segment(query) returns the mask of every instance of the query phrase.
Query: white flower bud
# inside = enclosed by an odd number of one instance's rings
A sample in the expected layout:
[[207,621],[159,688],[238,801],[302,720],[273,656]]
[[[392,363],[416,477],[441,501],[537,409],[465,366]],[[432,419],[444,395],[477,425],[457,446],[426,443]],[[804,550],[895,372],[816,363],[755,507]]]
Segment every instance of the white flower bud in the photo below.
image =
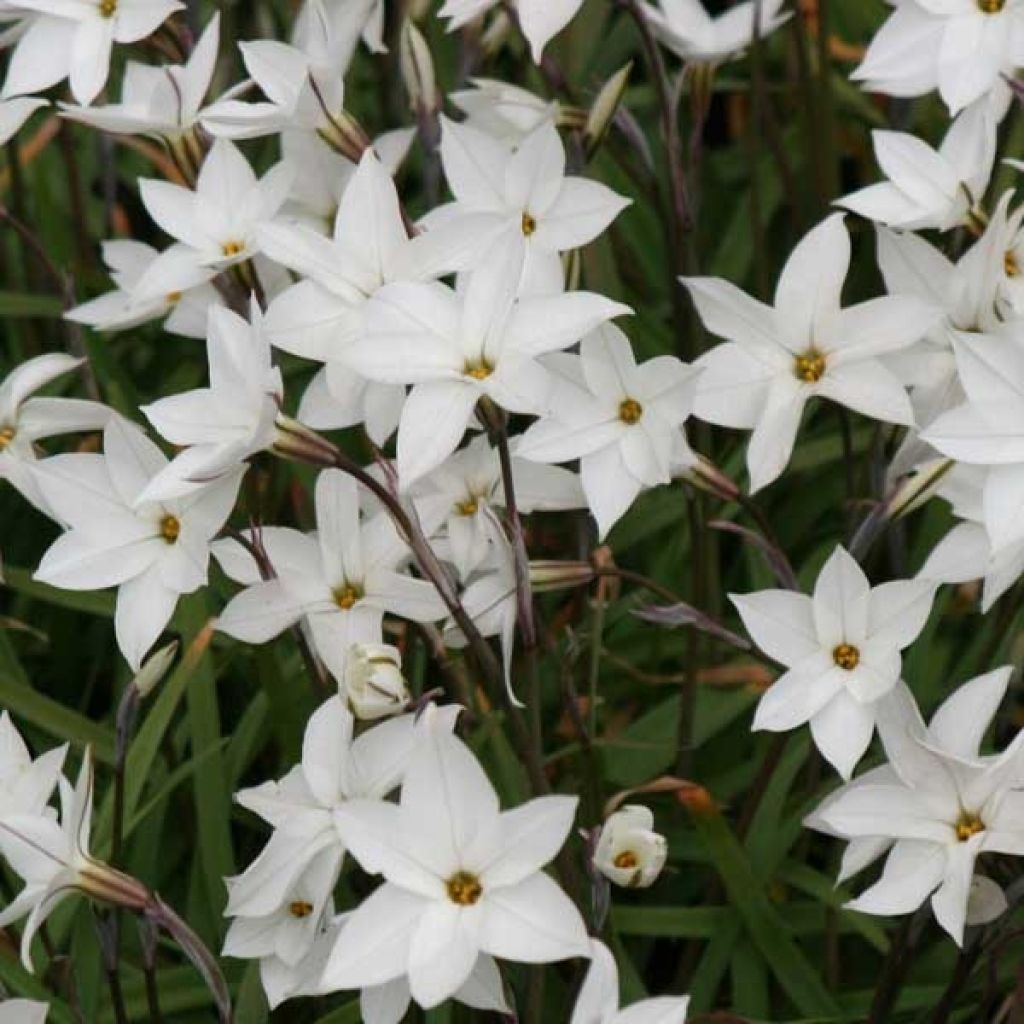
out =
[[440,99],[436,83],[434,64],[428,44],[421,32],[411,20],[407,19],[401,32],[400,66],[411,109],[416,115],[435,115],[440,107]]
[[374,720],[398,714],[405,710],[410,698],[405,679],[401,670],[401,654],[395,647],[381,644],[356,644],[349,650],[343,689],[353,713],[357,718],[364,720]]
[[613,883],[628,888],[646,888],[653,884],[661,872],[667,858],[667,843],[663,836],[653,831],[653,815],[647,807],[639,805],[626,805],[608,818],[602,828],[594,857],[594,866]]

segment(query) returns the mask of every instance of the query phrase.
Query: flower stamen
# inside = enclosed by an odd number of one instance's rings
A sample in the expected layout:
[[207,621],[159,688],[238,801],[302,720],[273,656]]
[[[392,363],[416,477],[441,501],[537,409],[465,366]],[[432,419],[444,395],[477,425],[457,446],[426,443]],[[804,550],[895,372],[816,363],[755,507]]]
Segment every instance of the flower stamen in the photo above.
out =
[[164,541],[169,544],[173,544],[179,539],[181,531],[181,522],[176,516],[168,514],[161,518],[159,526],[160,534]]
[[304,919],[311,915],[313,911],[313,906],[310,902],[301,900],[290,902],[288,910],[291,915],[298,919]]
[[10,426],[0,427],[0,452],[3,452],[13,441],[17,433],[14,427]]
[[999,13],[1004,9],[1006,0],[977,0],[977,5],[980,11],[986,14],[994,14]]
[[118,6],[118,0],[100,0],[99,7],[99,14],[106,19],[112,18],[116,14]]
[[343,610],[350,610],[364,595],[362,588],[357,585],[347,583],[333,590],[333,598],[337,606]]
[[1004,269],[1005,273],[1008,277],[1015,278],[1021,276],[1021,266],[1014,250],[1007,250],[1004,256]]
[[817,383],[825,373],[826,367],[826,361],[824,356],[812,348],[806,353],[797,357],[795,361],[795,373],[798,379],[807,383]]
[[639,422],[643,415],[643,406],[633,398],[627,398],[619,405],[619,419],[624,423],[631,426]]
[[522,234],[527,238],[533,235],[537,229],[537,223],[535,218],[528,212],[524,211],[522,215],[521,226]]
[[962,842],[966,842],[974,836],[984,831],[986,827],[984,823],[978,815],[971,812],[963,811],[961,814],[954,827],[958,841]]
[[494,372],[494,366],[484,359],[482,359],[478,362],[472,363],[467,362],[464,367],[464,373],[473,379],[478,381],[482,381],[488,378]]
[[615,856],[613,860],[614,866],[621,869],[633,869],[637,867],[639,863],[639,859],[636,853],[631,850],[624,850]]
[[835,648],[833,652],[833,659],[835,664],[839,667],[847,671],[852,671],[858,667],[860,660],[860,653],[857,647],[846,643],[842,643]]
[[222,252],[225,257],[233,257],[238,255],[244,251],[245,247],[244,243],[236,240],[231,240],[222,244]]
[[446,883],[447,893],[451,901],[459,906],[472,906],[478,902],[482,894],[483,888],[477,876],[469,872],[459,871],[448,879]]
[[462,516],[469,517],[476,515],[479,509],[479,501],[474,497],[463,501],[457,502],[455,508],[457,513]]

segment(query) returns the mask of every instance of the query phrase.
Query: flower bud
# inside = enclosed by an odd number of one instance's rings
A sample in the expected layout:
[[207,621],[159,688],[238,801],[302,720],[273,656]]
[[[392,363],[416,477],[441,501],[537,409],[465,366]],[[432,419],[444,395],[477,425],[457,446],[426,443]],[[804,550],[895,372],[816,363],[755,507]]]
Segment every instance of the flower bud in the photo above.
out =
[[495,56],[503,47],[512,33],[513,27],[511,20],[505,11],[499,8],[483,35],[481,39],[481,48],[485,57],[489,58]]
[[164,678],[175,660],[179,646],[178,641],[174,641],[161,648],[148,658],[132,681],[132,685],[136,690],[141,700],[147,698]]
[[608,79],[598,94],[588,114],[583,135],[583,144],[585,152],[589,155],[593,153],[601,143],[608,131],[624,95],[632,68],[631,61]]
[[330,114],[327,126],[316,130],[319,137],[331,148],[354,163],[358,164],[366,150],[372,147],[371,140],[361,125],[352,115],[343,110]]
[[952,459],[939,458],[922,465],[917,472],[903,481],[887,501],[887,514],[890,519],[899,519],[911,513],[934,496],[939,485],[955,464]]
[[428,45],[423,35],[412,20],[407,18],[402,28],[400,51],[400,64],[403,80],[409,99],[411,111],[418,116],[432,116],[440,110],[440,99],[437,87],[433,59]]
[[317,466],[328,467],[336,465],[337,447],[315,431],[298,421],[279,412],[274,421],[274,436],[271,447],[274,453],[284,458]]
[[627,888],[647,888],[657,879],[665,863],[667,855],[667,843],[663,836],[653,831],[653,814],[646,806],[629,804],[614,813],[606,820],[601,830],[593,860],[595,867],[613,883]]
[[595,579],[595,569],[589,562],[573,561],[539,560],[529,562],[529,578],[532,591],[538,593],[587,585]]
[[685,480],[692,485],[700,489],[713,494],[725,501],[734,501],[739,497],[740,493],[738,486],[709,460],[702,456],[698,455],[696,463],[690,466],[678,470],[674,475]]
[[343,690],[355,718],[371,721],[401,713],[409,703],[410,697],[405,679],[402,673],[400,652],[393,646],[381,644],[356,644],[351,647],[347,658]]

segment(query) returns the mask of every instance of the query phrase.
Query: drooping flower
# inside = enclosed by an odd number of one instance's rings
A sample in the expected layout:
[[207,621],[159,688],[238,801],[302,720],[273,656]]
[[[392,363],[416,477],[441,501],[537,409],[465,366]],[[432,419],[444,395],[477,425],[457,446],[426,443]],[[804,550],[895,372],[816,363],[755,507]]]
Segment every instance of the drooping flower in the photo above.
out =
[[[544,49],[550,40],[566,27],[582,6],[583,0],[514,0],[514,4],[523,33],[529,43],[534,62],[540,65]],[[498,5],[499,0],[446,0],[438,15],[449,19],[448,30],[454,31]]]
[[654,831],[654,818],[650,809],[642,805],[626,805],[609,816],[602,826],[594,856],[594,864],[602,874],[617,885],[632,888],[646,888],[652,885],[660,874],[667,858],[667,842],[663,836]]
[[824,756],[847,780],[868,746],[882,713],[879,703],[900,681],[901,653],[922,631],[931,609],[936,585],[925,579],[891,582],[872,587],[857,562],[840,546],[820,572],[812,597],[778,589],[731,597],[753,639],[762,651],[788,668],[762,697],[752,728],[783,732],[809,721],[814,741]]
[[357,719],[370,721],[399,714],[406,709],[410,700],[409,690],[402,670],[401,654],[397,648],[386,644],[357,643],[350,647],[341,688],[348,705]]

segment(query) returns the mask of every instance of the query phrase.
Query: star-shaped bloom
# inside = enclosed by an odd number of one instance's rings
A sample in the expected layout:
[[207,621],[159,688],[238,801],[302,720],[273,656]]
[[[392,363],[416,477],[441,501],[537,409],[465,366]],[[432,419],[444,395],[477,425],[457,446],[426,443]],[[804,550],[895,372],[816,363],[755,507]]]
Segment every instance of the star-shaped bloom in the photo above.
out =
[[[124,331],[156,319],[164,318],[163,328],[170,333],[195,338],[205,338],[209,310],[212,305],[223,305],[223,299],[209,281],[217,274],[213,267],[196,277],[207,279],[187,289],[138,299],[136,288],[150,267],[160,256],[159,252],[147,244],[129,239],[112,239],[102,242],[102,255],[116,289],[77,306],[67,312],[65,318],[101,331]],[[181,252],[186,246],[171,246]]]
[[953,115],[972,103],[994,93],[1008,93],[1002,75],[1012,75],[1024,62],[1024,4],[1019,0],[903,0],[872,40],[864,59],[852,76],[867,89],[899,96],[918,96],[937,88]]
[[34,578],[59,588],[86,591],[118,586],[114,628],[120,650],[133,669],[138,670],[144,656],[170,620],[180,595],[194,592],[206,583],[211,540],[220,530],[232,510],[243,471],[238,468],[181,499],[154,501],[142,496],[151,481],[167,467],[167,459],[139,428],[119,418],[112,418],[104,431],[104,455],[80,454],[56,456],[38,463],[33,472],[48,507],[67,530],[45,553]]
[[462,260],[459,251],[467,247],[460,230],[443,227],[410,238],[392,176],[372,151],[367,151],[343,195],[330,240],[303,224],[267,224],[258,233],[259,246],[268,257],[304,278],[275,298],[267,312],[263,325],[270,342],[282,350],[326,364],[307,392],[297,414],[303,422],[317,429],[336,429],[364,422],[372,441],[382,445],[396,428],[405,398],[405,387],[392,383],[372,383],[356,374],[344,359],[347,348],[366,333],[365,312],[367,301],[387,283],[402,281],[428,281],[453,271]]
[[[978,897],[976,860],[985,853],[1024,854],[1024,794],[1019,788],[1024,759],[1024,746],[1020,733],[1001,755],[979,756],[979,746],[1006,688],[1012,670],[1006,667],[964,684],[941,706],[926,730],[910,694],[904,688],[894,693],[878,726],[889,763],[842,787],[811,815],[805,824],[852,842],[842,866],[846,878],[889,851],[881,878],[848,905],[851,909],[873,914],[894,915],[910,913],[930,898],[937,922],[961,945],[965,926],[973,918],[972,897]],[[981,886],[982,910],[990,912],[993,901]]]
[[340,933],[321,980],[321,991],[377,985],[407,974],[413,999],[428,1009],[451,997],[469,978],[481,954],[527,963],[543,963],[590,954],[586,930],[578,909],[542,868],[552,860],[568,836],[576,809],[576,797],[546,796],[502,814],[494,788],[470,750],[451,733],[427,724],[410,760],[398,805],[371,801],[351,801],[336,809],[335,822],[344,844],[366,870],[384,876],[384,884],[359,906]]
[[185,64],[156,66],[129,61],[125,67],[121,103],[92,107],[60,103],[62,116],[113,134],[135,134],[151,136],[165,141],[173,147],[197,127],[199,112],[213,76],[218,55],[220,14],[215,13]]
[[[741,55],[753,42],[757,3],[750,0],[732,6],[725,13],[713,18],[708,14],[699,0],[658,0],[658,5],[643,3],[643,10],[655,34],[665,46],[686,62],[704,64],[719,64]],[[790,13],[780,11],[785,0],[763,0],[761,4],[759,35],[762,39],[789,20]]]
[[[506,506],[499,454],[490,444],[485,436],[479,436],[414,485],[410,493],[426,508],[439,507],[444,519],[448,556],[463,580],[487,559],[491,542],[489,519],[496,510],[504,510]],[[578,477],[568,470],[536,464],[514,455],[512,459],[512,471],[517,510],[524,515],[534,511],[558,511],[584,507],[585,500]]]
[[58,782],[67,750],[66,744],[45,753],[34,759],[18,731],[14,726],[7,711],[0,712],[0,821],[11,814],[42,815]]
[[689,1002],[689,997],[659,997],[646,999],[620,1010],[619,981],[617,965],[610,950],[599,940],[593,939],[591,943],[591,964],[576,1002],[569,1024],[684,1024]]
[[218,621],[218,629],[247,643],[264,643],[305,618],[315,647],[334,677],[343,683],[349,651],[354,643],[380,643],[385,612],[422,623],[442,619],[446,609],[432,584],[399,571],[409,554],[386,512],[361,521],[357,488],[352,478],[336,469],[319,474],[316,487],[317,534],[312,537],[290,529],[263,530],[263,540],[276,577],[268,580],[260,579],[251,558],[240,557],[239,545],[234,541],[219,542],[214,551],[230,576],[251,585],[230,601]]
[[292,170],[279,163],[258,180],[247,160],[233,144],[226,140],[216,140],[204,161],[194,190],[168,182],[144,178],[140,183],[142,200],[151,217],[169,235],[183,244],[164,251],[147,269],[134,287],[140,300],[182,292],[209,279],[210,270],[220,271],[249,260],[257,253],[256,230],[259,225],[274,218],[286,199],[291,186]]
[[453,220],[464,222],[468,231],[475,231],[478,242],[470,267],[477,265],[483,251],[502,233],[523,238],[528,254],[527,278],[532,290],[561,291],[563,276],[560,254],[587,244],[601,234],[630,202],[599,182],[566,174],[566,153],[554,125],[546,121],[528,135],[513,152],[507,144],[470,126],[442,118],[441,161],[455,201],[438,208],[424,219],[428,227]]
[[935,307],[913,296],[888,296],[843,309],[840,296],[850,261],[850,242],[842,215],[836,213],[812,230],[794,249],[779,279],[772,308],[754,299],[724,280],[713,278],[684,278],[706,328],[729,341],[708,351],[694,365],[702,369],[695,412],[701,418],[720,425],[754,431],[746,454],[753,492],[776,480],[789,462],[805,406],[814,397],[826,398],[871,418],[903,425],[913,424],[913,414],[905,389],[878,357],[908,347],[926,334],[941,316]]
[[280,371],[271,364],[270,347],[263,333],[255,308],[253,325],[226,308],[214,306],[209,313],[207,349],[210,386],[165,398],[141,408],[154,427],[169,443],[187,448],[149,482],[138,501],[155,501],[183,497],[226,475],[232,475],[251,455],[271,447],[275,434],[274,422],[279,409],[283,388]]
[[666,838],[654,831],[654,816],[646,806],[628,804],[611,814],[602,826],[593,860],[594,866],[611,881],[618,885],[630,888],[647,888],[655,882],[665,865],[668,850]]
[[544,410],[551,379],[536,357],[566,348],[607,320],[630,312],[629,308],[597,295],[583,292],[519,298],[524,262],[523,246],[498,241],[460,294],[440,283],[394,283],[381,288],[366,306],[366,332],[346,350],[346,360],[362,376],[385,383],[413,385],[401,414],[397,444],[397,461],[401,487],[406,488],[441,464],[459,445],[480,399],[486,397],[508,412],[536,414]]
[[61,353],[51,353],[33,358],[18,366],[0,383],[0,480],[6,480],[30,502],[45,513],[47,507],[30,468],[36,461],[36,442],[48,437],[67,433],[102,429],[112,415],[111,409],[96,402],[70,398],[33,397],[34,393],[52,381],[82,365],[82,361]]
[[[412,714],[390,720],[354,737],[354,718],[338,695],[326,700],[310,718],[304,734],[301,763],[280,780],[238,792],[236,802],[264,819],[274,830],[270,840],[244,873],[227,880],[229,898],[225,914],[233,919],[225,943],[224,955],[242,958],[276,957],[292,968],[310,953],[339,875],[345,849],[334,823],[334,811],[350,799],[381,799],[401,784],[415,743],[416,722]],[[440,717],[446,727],[454,726],[455,712],[446,710]]]
[[627,511],[642,490],[670,482],[675,471],[697,462],[681,428],[693,409],[699,374],[672,356],[660,356],[638,366],[627,338],[615,325],[605,325],[583,340],[579,357],[558,354],[545,361],[555,380],[548,413],[526,431],[516,451],[522,458],[546,462],[580,461],[584,492],[603,539],[617,520]]
[[975,105],[958,116],[937,151],[913,134],[890,131],[873,131],[872,136],[876,158],[888,181],[864,188],[845,197],[838,204],[869,219],[892,227],[913,230],[933,228],[943,231],[971,222],[987,189],[995,157],[996,143],[996,123],[986,105]]
[[936,584],[924,579],[888,582],[873,588],[855,560],[840,546],[821,570],[812,597],[783,590],[767,590],[749,595],[730,595],[752,637],[763,652],[788,669],[767,691],[758,706],[752,728],[784,732],[809,721],[816,746],[841,775],[848,779],[869,745],[876,723],[880,718],[879,701],[897,685],[901,670],[901,653],[923,630],[932,606]]
[[172,14],[186,6],[178,0],[10,0],[7,6],[20,11],[37,12],[40,16],[32,21],[19,40],[4,87],[5,96],[43,90],[67,77],[74,97],[81,104],[90,104],[103,88],[108,78],[113,43],[135,43],[148,37]]
[[[540,65],[544,49],[551,39],[566,27],[581,7],[583,0],[513,0],[517,15],[524,35],[529,43],[534,62]],[[448,31],[454,31],[498,5],[499,0],[446,0],[439,12],[439,16],[449,19]]]
[[1024,527],[1020,513],[1024,500],[1024,331],[1018,325],[1007,325],[999,334],[979,335],[953,341],[959,377],[966,394],[966,401],[937,419],[922,435],[927,442],[944,455],[971,465],[988,467],[983,489],[982,516],[994,553],[1024,540]]

